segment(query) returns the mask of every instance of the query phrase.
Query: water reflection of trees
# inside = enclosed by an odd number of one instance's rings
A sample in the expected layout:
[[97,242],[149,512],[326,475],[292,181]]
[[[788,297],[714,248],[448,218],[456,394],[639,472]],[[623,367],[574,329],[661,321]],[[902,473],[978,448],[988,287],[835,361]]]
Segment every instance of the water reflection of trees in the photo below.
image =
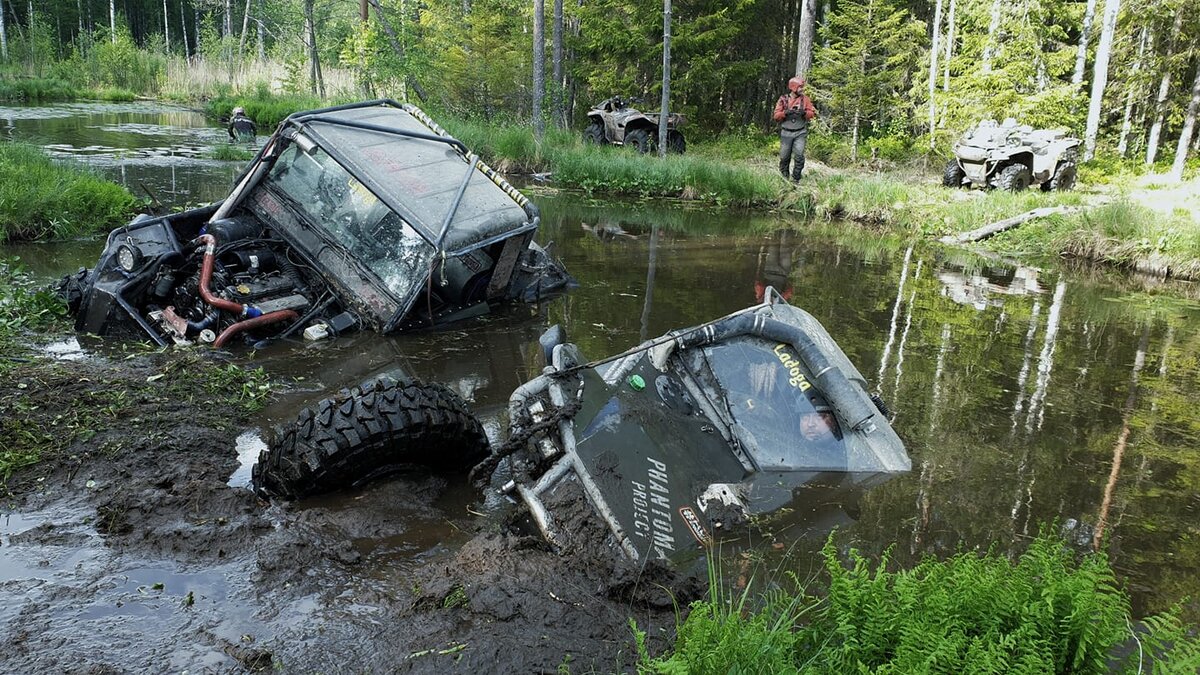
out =
[[[1184,595],[1200,596],[1200,542],[1194,525],[1200,505],[1200,425],[1191,400],[1200,392],[1200,311],[1188,300],[1147,294],[1145,283],[1098,284],[1070,273],[1042,272],[1037,280],[1044,292],[1031,295],[998,294],[981,309],[960,304],[945,294],[939,271],[954,269],[1003,281],[1004,271],[976,268],[956,253],[945,262],[930,252],[878,237],[831,237],[803,224],[794,233],[795,264],[787,279],[795,289],[794,302],[817,317],[898,413],[896,426],[914,459],[914,472],[871,490],[863,501],[861,518],[841,534],[866,550],[899,541],[899,560],[995,544],[1017,553],[1042,523],[1075,524],[1070,534],[1081,550],[1091,548],[1122,427],[1128,430],[1112,489],[1105,530],[1114,562],[1146,609],[1161,609]],[[750,226],[740,231],[688,235],[663,227],[656,245],[652,309],[646,317],[647,336],[700,322],[746,305],[766,248],[775,244],[769,231]],[[649,237],[606,244],[589,237],[567,218],[558,232],[583,240],[567,248],[568,265],[584,285],[566,300],[588,354],[611,354],[639,341],[644,314],[649,262]],[[1146,365],[1139,374],[1137,397],[1127,416],[1123,415],[1143,333]]]

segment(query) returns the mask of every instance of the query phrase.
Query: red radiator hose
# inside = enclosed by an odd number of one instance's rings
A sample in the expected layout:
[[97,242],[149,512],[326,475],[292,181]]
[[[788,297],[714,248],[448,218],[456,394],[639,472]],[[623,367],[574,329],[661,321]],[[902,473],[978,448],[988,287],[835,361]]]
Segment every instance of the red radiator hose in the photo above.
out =
[[237,317],[246,314],[247,306],[217,297],[211,293],[208,287],[213,270],[216,245],[216,238],[210,234],[205,234],[198,237],[197,241],[206,244],[205,254],[202,265],[198,288],[201,298],[212,307],[234,313]]
[[202,299],[212,307],[233,313],[239,317],[249,316],[251,317],[233,324],[220,333],[214,343],[214,348],[220,348],[232,337],[246,330],[275,323],[287,319],[298,320],[298,314],[292,310],[281,310],[263,314],[256,308],[220,298],[211,293],[208,287],[214,267],[215,250],[217,245],[216,238],[210,234],[198,236],[197,241],[206,245],[198,286],[198,290]]
[[244,331],[288,319],[295,320],[299,318],[297,313],[292,310],[281,310],[267,313],[260,316],[235,323],[222,331],[213,344],[214,348],[220,348],[233,336]]

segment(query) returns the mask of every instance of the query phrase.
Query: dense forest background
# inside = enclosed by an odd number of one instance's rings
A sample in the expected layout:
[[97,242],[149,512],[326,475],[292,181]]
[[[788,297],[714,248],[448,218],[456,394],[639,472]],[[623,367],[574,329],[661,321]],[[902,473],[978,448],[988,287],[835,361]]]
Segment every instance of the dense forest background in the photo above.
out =
[[[674,0],[672,11],[670,107],[687,115],[691,137],[761,133],[770,127],[771,106],[797,68],[807,72],[822,131],[845,140],[846,153],[898,158],[941,147],[977,119],[1014,117],[1033,126],[1061,126],[1089,139],[1089,151],[1169,163],[1200,98],[1200,0]],[[613,94],[642,99],[644,108],[657,108],[662,84],[663,5],[643,0],[36,0],[0,0],[3,71],[10,77],[50,77],[78,85],[115,87],[141,94],[199,98],[251,88],[343,98],[384,95],[417,101],[460,116],[527,124],[534,110],[534,34],[545,38],[545,94],[538,107],[547,123],[578,128],[588,106]],[[810,30],[811,56],[797,45]]]

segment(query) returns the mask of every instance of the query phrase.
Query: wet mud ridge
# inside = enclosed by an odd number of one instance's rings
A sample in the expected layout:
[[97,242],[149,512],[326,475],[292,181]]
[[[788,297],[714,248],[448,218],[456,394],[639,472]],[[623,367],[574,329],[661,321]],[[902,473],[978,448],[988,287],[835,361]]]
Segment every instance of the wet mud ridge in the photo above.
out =
[[0,500],[0,673],[247,672],[556,672],[565,664],[574,672],[631,671],[636,655],[629,619],[646,631],[653,651],[673,636],[677,610],[695,598],[700,585],[654,566],[636,567],[618,561],[586,507],[567,494],[557,513],[580,545],[561,554],[503,522],[465,512],[445,495],[466,490],[464,478],[411,473],[356,492],[302,502],[269,504],[229,478],[239,469],[237,437],[255,422],[243,404],[247,387],[259,386],[242,369],[185,352],[63,362],[36,360],[15,366],[0,385],[5,452],[39,443],[41,460],[11,474]]

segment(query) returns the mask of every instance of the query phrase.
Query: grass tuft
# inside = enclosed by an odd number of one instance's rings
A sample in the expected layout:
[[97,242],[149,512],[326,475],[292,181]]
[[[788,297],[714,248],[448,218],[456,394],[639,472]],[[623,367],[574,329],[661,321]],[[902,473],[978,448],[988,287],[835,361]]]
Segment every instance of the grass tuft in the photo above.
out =
[[102,178],[82,166],[51,160],[40,148],[16,143],[2,143],[0,147],[0,242],[27,241],[69,238],[91,233],[108,231],[127,221],[138,202],[125,188]]

